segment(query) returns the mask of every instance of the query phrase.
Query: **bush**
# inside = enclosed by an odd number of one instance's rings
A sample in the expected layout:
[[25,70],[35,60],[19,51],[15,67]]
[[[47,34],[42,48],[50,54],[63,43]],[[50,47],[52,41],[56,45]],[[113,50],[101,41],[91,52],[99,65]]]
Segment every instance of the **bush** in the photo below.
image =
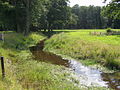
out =
[[108,33],[112,32],[112,29],[111,28],[107,28],[106,32]]

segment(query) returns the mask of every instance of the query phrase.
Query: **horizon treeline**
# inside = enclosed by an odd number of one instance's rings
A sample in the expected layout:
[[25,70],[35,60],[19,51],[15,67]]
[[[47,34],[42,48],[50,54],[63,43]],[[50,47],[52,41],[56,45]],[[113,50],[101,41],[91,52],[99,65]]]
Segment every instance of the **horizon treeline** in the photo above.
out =
[[[72,7],[69,6],[69,0],[0,0],[0,30],[14,30],[14,31],[22,33],[26,35],[31,31],[44,30],[48,30],[50,31],[54,29],[95,29],[112,28],[116,28],[114,29],[120,28],[120,22],[119,15],[120,17],[119,11],[115,11],[119,9],[119,2],[117,1],[113,2],[109,5],[105,7],[93,6],[83,6],[75,5]],[[115,17],[115,18],[112,17],[116,16]]]
[[104,16],[103,13],[104,7],[96,6],[91,6],[93,5],[87,6],[80,6],[77,4],[75,5],[71,8],[72,10],[73,15],[74,13],[74,21],[75,19],[74,23],[70,24],[69,24],[67,28],[72,29],[99,29],[110,28],[119,29],[120,27],[120,19],[115,19]]

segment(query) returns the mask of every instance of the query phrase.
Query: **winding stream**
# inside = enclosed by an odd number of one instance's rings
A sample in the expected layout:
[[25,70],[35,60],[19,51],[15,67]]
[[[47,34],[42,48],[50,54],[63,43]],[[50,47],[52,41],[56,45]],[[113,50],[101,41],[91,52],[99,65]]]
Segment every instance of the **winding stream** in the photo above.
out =
[[60,56],[47,52],[43,51],[44,45],[44,41],[46,40],[44,40],[42,41],[35,46],[31,47],[30,49],[32,53],[35,57],[36,59],[41,61],[50,63],[58,65],[62,65],[66,67],[70,68],[74,71],[78,78],[77,78],[80,82],[82,84],[86,86],[95,86],[108,87],[112,88],[116,90],[120,90],[120,72],[112,73],[104,73],[96,69],[91,68],[83,65],[79,62],[76,60],[70,59],[70,60],[63,58]]

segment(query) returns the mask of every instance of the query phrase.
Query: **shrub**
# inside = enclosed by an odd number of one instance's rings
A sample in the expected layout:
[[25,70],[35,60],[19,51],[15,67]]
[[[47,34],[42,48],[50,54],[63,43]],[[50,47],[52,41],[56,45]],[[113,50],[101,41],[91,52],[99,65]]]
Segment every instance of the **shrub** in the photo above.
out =
[[111,28],[107,28],[106,32],[109,33],[113,32]]

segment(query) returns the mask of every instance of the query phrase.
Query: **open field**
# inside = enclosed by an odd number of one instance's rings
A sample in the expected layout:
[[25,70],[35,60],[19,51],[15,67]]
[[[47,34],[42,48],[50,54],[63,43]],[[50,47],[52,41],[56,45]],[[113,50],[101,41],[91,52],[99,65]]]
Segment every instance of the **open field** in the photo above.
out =
[[[112,68],[120,68],[120,35],[91,35],[88,33],[93,32],[107,32],[104,30],[78,30],[78,32],[64,32],[53,36],[48,40],[46,41],[45,50],[46,50],[58,53],[59,54],[67,55],[77,59],[82,59],[84,60],[89,59],[93,62],[94,61],[101,64],[101,65],[106,66]],[[71,30],[69,31],[73,31],[75,30]],[[62,31],[61,29],[60,31]]]

